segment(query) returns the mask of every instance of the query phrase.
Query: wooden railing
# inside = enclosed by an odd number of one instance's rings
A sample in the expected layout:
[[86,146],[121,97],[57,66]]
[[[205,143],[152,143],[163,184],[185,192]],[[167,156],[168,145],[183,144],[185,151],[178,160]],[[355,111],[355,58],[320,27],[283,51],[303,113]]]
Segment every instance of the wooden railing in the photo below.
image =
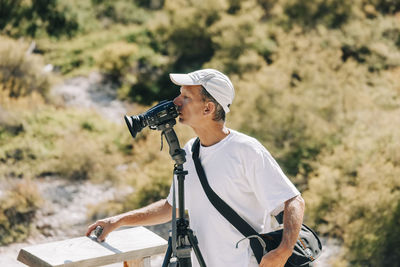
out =
[[80,237],[54,242],[36,245],[21,249],[18,256],[19,261],[29,266],[39,267],[62,266],[68,267],[77,266],[81,267],[100,266],[121,262],[121,266],[130,267],[150,267],[150,257],[154,255],[165,253],[167,246],[167,241],[143,227],[135,227],[112,232],[108,236],[105,242],[97,242],[94,237]]

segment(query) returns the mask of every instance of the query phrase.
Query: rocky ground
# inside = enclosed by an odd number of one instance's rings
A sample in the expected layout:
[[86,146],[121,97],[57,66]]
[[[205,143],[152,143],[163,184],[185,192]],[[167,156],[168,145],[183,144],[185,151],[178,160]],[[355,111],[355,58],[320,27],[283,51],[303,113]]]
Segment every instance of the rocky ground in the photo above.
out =
[[[0,246],[0,267],[26,266],[16,260],[18,253],[21,248],[37,244],[70,238],[84,235],[86,231],[87,225],[92,222],[87,220],[88,206],[94,205],[100,201],[105,201],[115,199],[117,195],[132,193],[133,188],[115,188],[110,184],[105,183],[101,184],[94,184],[88,181],[82,182],[70,182],[54,176],[35,180],[35,182],[45,201],[36,218],[36,226],[37,230],[25,243],[17,243],[6,246]],[[93,73],[88,77],[79,77],[71,79],[58,86],[53,89],[53,93],[63,99],[66,105],[84,108],[93,108],[106,117],[118,123],[123,123],[122,117],[126,112],[127,105],[117,100],[112,85],[103,83],[101,75],[97,73]],[[340,248],[339,244],[332,240],[323,240],[324,244],[324,252],[320,258],[316,262],[315,266],[330,266],[329,260],[339,252]],[[148,228],[167,239],[168,234],[169,224],[150,227]],[[152,267],[161,266],[164,255],[160,255],[152,258]],[[111,266],[122,266],[122,263]]]
[[55,97],[59,97],[62,99],[66,106],[70,106],[87,109],[91,109],[95,110],[106,118],[117,123],[121,123],[124,122],[123,117],[127,111],[128,104],[120,101],[116,97],[116,91],[112,83],[104,81],[103,77],[98,72],[93,72],[87,77],[80,76],[67,80],[62,84],[56,86],[52,89],[52,93]]

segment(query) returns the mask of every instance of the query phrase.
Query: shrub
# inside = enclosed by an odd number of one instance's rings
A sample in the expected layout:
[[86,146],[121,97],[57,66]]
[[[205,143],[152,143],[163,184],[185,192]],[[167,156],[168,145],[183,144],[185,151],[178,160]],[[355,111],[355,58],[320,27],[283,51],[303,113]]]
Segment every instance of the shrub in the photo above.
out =
[[[277,51],[272,58],[272,65],[264,64],[258,71],[240,76],[233,76],[237,94],[232,110],[232,125],[256,137],[276,156],[286,173],[294,177],[294,181],[304,193],[307,205],[306,219],[321,233],[343,240],[345,251],[340,261],[356,266],[386,266],[390,261],[395,262],[398,257],[397,249],[395,240],[397,232],[393,228],[393,223],[397,219],[397,207],[400,196],[398,192],[399,159],[398,134],[396,129],[400,116],[398,67],[387,64],[397,56],[396,39],[383,33],[396,31],[397,25],[391,23],[392,18],[358,22],[360,30],[348,31],[346,27],[351,27],[351,23],[345,26],[343,31],[334,31],[321,27],[306,34],[299,28],[288,32],[276,30]],[[369,40],[384,43],[392,49],[386,51],[390,56],[379,59],[387,66],[371,70],[369,54],[363,62],[353,58],[343,59],[342,42],[357,42],[353,34],[358,34]],[[393,239],[388,237],[390,232],[394,234]],[[366,26],[375,23],[376,27]]]
[[[346,250],[345,257],[353,266],[386,266],[399,258],[396,240],[398,234],[393,225],[394,221],[398,220],[398,204],[400,200],[398,175],[400,175],[400,159],[397,151],[400,151],[398,131],[395,130],[399,122],[399,105],[389,112],[383,109],[379,111],[375,107],[382,104],[375,98],[368,110],[352,110],[352,124],[346,128],[341,144],[336,146],[333,151],[327,151],[321,154],[309,184],[309,189],[305,197],[308,204],[308,214],[321,233],[327,234],[343,239]],[[393,90],[395,86],[388,81],[385,85]]]
[[110,24],[110,22],[106,23],[106,19],[111,20],[114,22],[119,23],[127,24],[132,23],[136,23],[140,24],[145,22],[149,15],[149,14],[145,9],[141,8],[133,1],[123,1],[119,0],[115,1],[105,0],[91,0],[94,9],[96,14],[96,17],[101,20],[105,23]]
[[111,154],[111,151],[106,151],[107,144],[103,144],[89,137],[83,137],[78,134],[75,137],[69,136],[63,140],[59,140],[60,143],[57,148],[61,150],[60,151],[57,156],[58,160],[54,161],[54,164],[49,166],[47,171],[58,175],[61,177],[72,180],[80,180],[103,181],[107,180],[116,181],[119,177],[116,169],[119,163],[118,161],[119,157]]
[[99,68],[102,72],[110,76],[113,81],[121,83],[120,79],[129,74],[133,66],[132,62],[138,51],[138,47],[134,44],[130,44],[122,42],[119,42],[110,44],[105,47],[100,51],[96,61]]
[[67,42],[65,40],[39,39],[37,42],[37,49],[43,53],[46,60],[50,62],[65,76],[87,75],[94,69],[98,68],[96,61],[108,46],[113,43],[123,43],[126,37],[133,31],[137,30],[137,25],[124,26],[116,24],[103,29],[96,29],[84,35],[77,36]]
[[124,206],[123,209],[126,210],[130,210],[140,208],[155,202],[161,199],[165,199],[168,196],[172,179],[172,174],[170,179],[167,179],[167,177],[160,177],[160,174],[158,174],[157,177],[151,177],[151,181],[141,187],[137,188],[137,191],[129,197],[123,201]]
[[125,163],[130,156],[127,151],[129,132],[125,130],[125,125],[116,125],[103,119],[99,115],[89,111],[57,108],[46,105],[37,106],[32,108],[24,106],[24,97],[17,100],[11,99],[9,103],[3,102],[3,109],[12,117],[17,118],[14,128],[21,124],[23,130],[13,133],[11,128],[6,124],[0,125],[0,177],[19,177],[32,178],[49,175],[56,175],[75,180],[89,179],[93,181],[102,181],[108,179],[114,181],[127,179],[126,175],[130,173],[130,168],[122,169],[117,167]]
[[269,30],[265,23],[254,23],[262,21],[262,13],[257,7],[255,3],[248,2],[244,4],[233,14],[220,12],[218,21],[215,21],[208,31],[210,32],[212,43],[214,50],[214,55],[210,61],[204,65],[219,69],[225,73],[230,74],[236,73],[241,74],[248,72],[253,72],[259,70],[266,62],[270,62],[271,56],[274,52],[276,47],[274,42],[269,35]]
[[[4,192],[0,197],[0,245],[6,245],[15,242],[21,241],[29,236],[31,224],[35,216],[36,212],[40,207],[42,200],[35,184],[28,180],[24,180],[16,182],[10,183],[8,190],[2,191]],[[3,184],[4,186],[4,179]]]
[[79,27],[76,16],[69,6],[57,0],[16,1],[3,0],[2,2],[4,10],[5,16],[1,16],[0,25],[0,30],[9,35],[15,37],[26,36],[35,37],[39,35],[46,35],[58,37],[65,35],[70,36],[76,33]]
[[44,63],[42,57],[37,55],[28,54],[28,45],[8,38],[0,36],[0,90],[7,91],[10,97],[17,97],[29,95],[33,92],[36,92],[46,98],[51,84],[51,78],[50,74],[44,71]]
[[24,127],[21,121],[19,121],[17,117],[12,115],[0,106],[0,141],[2,138],[6,138],[6,135],[12,136],[16,136],[24,131]]
[[297,24],[306,27],[313,27],[318,24],[322,24],[334,28],[340,27],[349,20],[352,15],[352,1],[342,0],[331,0],[327,1],[323,0],[315,0],[311,1],[303,0],[294,1],[290,0],[282,0],[284,1],[279,1],[284,11],[285,19],[293,26]]
[[392,17],[380,17],[374,20],[362,20],[352,21],[343,27],[344,36],[342,38],[342,59],[345,61],[351,58],[357,61],[357,62],[366,64],[370,71],[378,71],[391,68],[395,68],[400,66],[399,38],[400,32],[400,26],[396,18]]

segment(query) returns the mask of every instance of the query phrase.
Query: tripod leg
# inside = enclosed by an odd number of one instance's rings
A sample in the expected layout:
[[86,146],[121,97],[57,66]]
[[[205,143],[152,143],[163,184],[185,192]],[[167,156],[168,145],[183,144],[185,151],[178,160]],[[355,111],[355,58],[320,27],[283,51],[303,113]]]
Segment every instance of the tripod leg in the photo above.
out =
[[203,257],[202,256],[201,252],[198,246],[198,242],[196,237],[191,229],[187,229],[189,230],[187,232],[189,241],[195,253],[197,259],[201,267],[206,267],[206,265]]
[[191,248],[190,243],[187,237],[188,236],[181,236],[179,237],[180,239],[179,244],[180,244],[177,249],[177,258],[179,263],[178,266],[181,267],[192,267],[191,256]]
[[[163,267],[179,267],[177,266],[186,267],[191,267],[190,258],[189,259],[189,264],[186,263],[186,261],[172,257],[172,239],[171,235],[168,240],[168,246],[164,259],[162,266]],[[181,263],[182,260],[182,265]]]
[[191,259],[189,258],[181,258],[180,260],[179,258],[179,263],[178,267],[192,267]]
[[171,235],[168,240],[168,247],[163,262],[162,267],[191,267],[192,265],[190,255],[187,253],[190,253],[190,247],[192,247],[195,253],[197,259],[201,267],[207,267],[198,246],[198,242],[196,237],[191,229],[187,229],[186,234],[187,232],[187,237],[186,242],[189,241],[189,247],[183,248],[178,248],[178,258],[171,258],[172,254],[172,239]]
[[163,267],[168,267],[168,265],[170,262],[171,257],[172,253],[171,237],[169,237],[168,242],[168,246],[164,259],[162,266]]

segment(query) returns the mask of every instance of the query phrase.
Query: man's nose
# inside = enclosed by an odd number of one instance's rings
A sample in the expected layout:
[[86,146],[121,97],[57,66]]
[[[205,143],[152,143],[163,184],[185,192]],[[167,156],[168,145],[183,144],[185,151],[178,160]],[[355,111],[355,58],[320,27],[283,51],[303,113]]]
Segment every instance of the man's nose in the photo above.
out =
[[173,101],[173,103],[177,106],[179,106],[181,102],[180,100],[180,96],[177,96]]

